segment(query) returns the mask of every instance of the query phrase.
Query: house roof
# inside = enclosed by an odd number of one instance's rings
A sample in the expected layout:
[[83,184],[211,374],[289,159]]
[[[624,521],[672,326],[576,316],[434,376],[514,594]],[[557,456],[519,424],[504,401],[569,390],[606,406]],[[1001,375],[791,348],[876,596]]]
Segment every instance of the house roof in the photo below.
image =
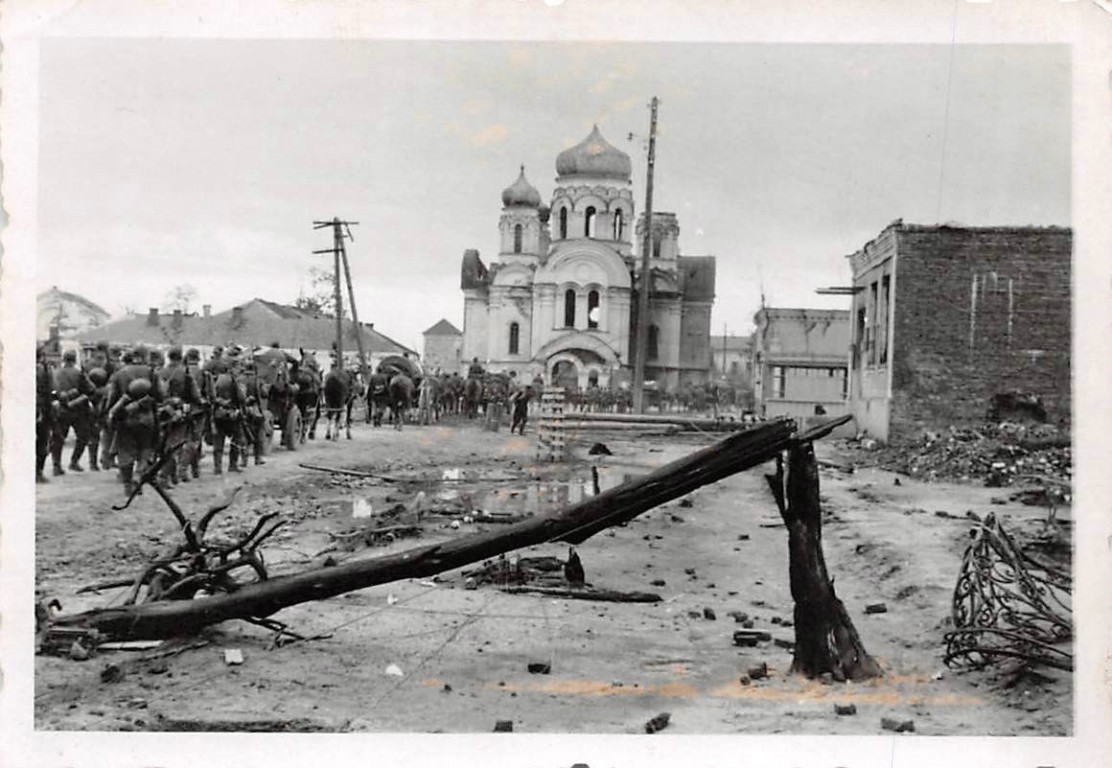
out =
[[[247,346],[269,346],[275,342],[285,349],[305,348],[313,350],[330,349],[335,338],[335,317],[314,316],[292,307],[260,299],[255,299],[243,305],[211,316],[159,314],[133,315],[78,335],[78,340],[84,342],[106,341],[122,345],[147,344],[180,344],[188,346],[213,346],[235,343]],[[370,354],[418,354],[365,323],[361,329],[365,349]],[[348,321],[344,321],[344,343],[355,349],[357,338],[355,327]]]
[[38,294],[36,298],[40,305],[46,302],[55,302],[64,301],[73,303],[83,307],[92,313],[107,319],[111,314],[94,302],[78,294],[61,290],[56,286],[52,286],[51,288]]
[[426,336],[455,336],[462,335],[462,332],[446,319],[442,319],[422,333]]

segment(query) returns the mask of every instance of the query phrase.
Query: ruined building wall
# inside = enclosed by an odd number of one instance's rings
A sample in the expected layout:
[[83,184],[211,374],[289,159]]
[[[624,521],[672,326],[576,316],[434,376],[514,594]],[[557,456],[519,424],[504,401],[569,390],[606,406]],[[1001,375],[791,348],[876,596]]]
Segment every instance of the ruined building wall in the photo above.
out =
[[994,393],[1016,390],[1035,393],[1042,399],[1052,422],[1064,425],[1070,423],[1071,261],[1071,232],[1060,228],[988,228],[904,227],[899,229],[894,332],[890,440],[913,439],[925,429],[941,429],[952,424],[981,423]]

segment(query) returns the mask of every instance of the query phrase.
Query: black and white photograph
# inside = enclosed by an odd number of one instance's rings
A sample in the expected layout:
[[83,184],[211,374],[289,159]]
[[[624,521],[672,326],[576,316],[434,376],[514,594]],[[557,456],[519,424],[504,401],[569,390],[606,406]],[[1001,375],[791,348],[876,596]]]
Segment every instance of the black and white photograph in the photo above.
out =
[[248,3],[238,10],[138,3],[130,17],[104,3],[21,6],[5,23],[3,357],[4,654],[12,765],[183,765],[223,760],[272,765],[320,763],[322,737],[339,765],[385,750],[395,764],[652,765],[665,763],[771,765],[1079,765],[1108,746],[1109,688],[1107,419],[1101,373],[1108,349],[1107,166],[1109,44],[1093,42],[1112,20],[1102,3],[912,3],[905,18],[880,3],[859,3],[860,27],[825,4],[753,14],[715,4],[507,1],[502,3]]

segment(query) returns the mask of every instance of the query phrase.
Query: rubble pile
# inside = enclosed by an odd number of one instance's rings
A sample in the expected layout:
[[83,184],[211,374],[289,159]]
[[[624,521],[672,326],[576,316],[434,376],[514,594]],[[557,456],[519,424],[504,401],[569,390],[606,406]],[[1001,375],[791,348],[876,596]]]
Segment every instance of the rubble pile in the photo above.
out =
[[877,463],[883,467],[924,481],[945,480],[982,481],[987,487],[1004,487],[1026,481],[1060,484],[1068,487],[1071,481],[1072,463],[1069,435],[1049,424],[1028,425],[1006,421],[981,427],[951,427],[943,432],[927,432],[915,443],[881,448],[877,455]]

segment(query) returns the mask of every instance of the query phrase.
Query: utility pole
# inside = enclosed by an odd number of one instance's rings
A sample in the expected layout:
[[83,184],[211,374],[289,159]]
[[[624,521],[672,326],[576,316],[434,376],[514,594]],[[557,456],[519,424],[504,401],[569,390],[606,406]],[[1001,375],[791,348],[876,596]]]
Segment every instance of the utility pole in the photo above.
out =
[[332,253],[333,257],[333,270],[334,298],[336,321],[336,358],[339,369],[343,369],[343,299],[341,287],[341,263],[346,277],[356,331],[356,337],[360,353],[361,367],[365,373],[366,364],[363,350],[361,330],[359,326],[344,244],[345,232],[347,237],[352,239],[350,225],[358,225],[358,222],[341,220],[336,216],[330,221],[314,221],[313,226],[314,230],[329,227],[333,228],[334,242],[333,248],[313,251],[314,254]]
[[645,231],[642,248],[641,273],[638,307],[636,345],[633,387],[633,411],[638,414],[644,414],[644,382],[648,343],[649,317],[649,294],[651,290],[650,259],[652,248],[652,205],[657,115],[659,100],[654,96],[650,102],[651,115],[647,167],[645,216]]
[[722,376],[724,380],[727,374],[726,369],[727,362],[726,358],[727,352],[727,326],[724,322],[723,329],[722,360]]

